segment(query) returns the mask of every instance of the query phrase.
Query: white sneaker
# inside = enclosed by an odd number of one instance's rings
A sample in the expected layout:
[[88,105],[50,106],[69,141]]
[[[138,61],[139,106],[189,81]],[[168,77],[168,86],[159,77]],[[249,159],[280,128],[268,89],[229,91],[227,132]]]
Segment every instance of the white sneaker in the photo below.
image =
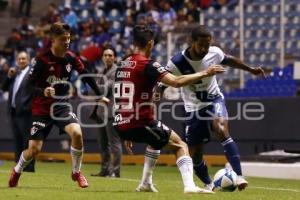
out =
[[203,189],[197,186],[193,186],[195,187],[185,187],[184,189],[184,193],[187,194],[199,193],[204,194],[214,194],[214,192],[210,190]]
[[244,190],[248,185],[248,183],[243,176],[238,176],[237,179],[237,184],[239,191]]
[[154,186],[153,184],[145,184],[141,183],[136,189],[136,192],[152,192],[157,193],[158,191]]
[[213,191],[215,188],[214,183],[212,182],[209,184],[205,184],[204,187],[205,190]]

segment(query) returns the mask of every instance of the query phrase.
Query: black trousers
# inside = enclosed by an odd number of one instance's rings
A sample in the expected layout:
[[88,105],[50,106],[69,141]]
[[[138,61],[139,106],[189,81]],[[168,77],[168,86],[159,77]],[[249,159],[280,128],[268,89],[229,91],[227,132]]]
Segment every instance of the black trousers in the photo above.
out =
[[119,136],[115,130],[112,125],[113,119],[108,119],[108,124],[104,127],[100,128],[99,132],[98,133],[98,143],[102,159],[101,171],[107,173],[111,174],[114,173],[117,175],[121,174],[120,173],[121,162],[122,152],[122,144],[121,140]]
[[[28,113],[24,114],[20,114],[16,115],[13,108],[11,112],[11,126],[13,134],[14,140],[15,162],[16,161],[17,163],[20,157],[22,152],[22,151],[28,148],[28,139],[30,134],[31,124],[31,114]],[[35,160],[32,160],[29,165],[25,167],[24,171],[30,172],[34,172],[35,170]]]

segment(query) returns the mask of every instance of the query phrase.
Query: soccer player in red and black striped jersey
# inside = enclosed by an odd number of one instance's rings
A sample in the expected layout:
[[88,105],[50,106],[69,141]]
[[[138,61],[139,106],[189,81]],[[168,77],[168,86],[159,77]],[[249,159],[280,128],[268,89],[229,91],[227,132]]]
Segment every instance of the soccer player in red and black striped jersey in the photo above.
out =
[[[50,29],[50,34],[52,42],[52,46],[49,50],[35,58],[30,74],[30,81],[33,86],[35,94],[32,103],[32,126],[29,141],[29,148],[23,151],[17,164],[12,171],[9,182],[9,187],[16,187],[20,176],[23,169],[32,159],[36,157],[41,150],[44,141],[47,137],[53,125],[57,125],[61,133],[66,133],[71,137],[71,141],[72,172],[71,176],[74,181],[77,181],[79,186],[83,188],[88,187],[88,183],[86,179],[82,174],[80,170],[81,166],[83,151],[83,141],[81,128],[79,124],[78,119],[67,104],[68,100],[69,85],[72,70],[76,70],[80,74],[88,74],[82,63],[76,55],[68,50],[70,42],[70,28],[67,24],[61,23],[54,23]],[[97,95],[101,94],[94,79],[90,77],[86,77],[82,80],[87,82]],[[105,101],[108,100],[104,97],[100,100]]]
[[145,154],[145,160],[142,180],[136,191],[141,192],[145,191],[152,192],[157,192],[152,183],[152,173],[157,159],[160,154],[160,150],[165,147],[174,151],[177,159],[177,164],[182,176],[184,187],[184,193],[214,193],[203,189],[196,186],[193,180],[193,166],[191,157],[189,155],[188,147],[175,132],[159,121],[155,120],[153,104],[152,102],[153,90],[158,81],[174,87],[179,87],[199,82],[202,78],[224,72],[224,68],[220,66],[212,66],[203,71],[188,75],[175,76],[167,72],[160,64],[149,59],[154,43],[154,32],[146,26],[135,26],[133,33],[133,40],[135,48],[135,53],[120,63],[121,65],[116,72],[116,78],[114,86],[114,103],[115,115],[114,126],[121,138],[123,138],[128,149],[132,146],[132,142],[144,143],[148,144]]

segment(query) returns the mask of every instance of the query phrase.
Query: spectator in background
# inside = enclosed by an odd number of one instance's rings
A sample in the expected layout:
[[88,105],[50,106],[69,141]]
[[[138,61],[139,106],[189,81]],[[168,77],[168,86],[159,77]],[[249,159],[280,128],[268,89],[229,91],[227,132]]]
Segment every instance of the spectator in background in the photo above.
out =
[[38,39],[36,37],[33,26],[29,26],[28,28],[27,35],[24,36],[24,39],[22,39],[22,46],[24,47],[31,57],[35,56],[35,54],[38,48]]
[[102,53],[102,46],[92,45],[89,46],[83,49],[80,53],[80,58],[83,62],[85,66],[88,70],[88,71],[92,73],[96,73],[95,63],[99,60],[101,59]]
[[71,6],[67,4],[66,6],[65,4],[63,16],[63,21],[69,25],[71,27],[72,31],[76,31],[77,29],[78,18],[74,11],[71,10]]
[[177,15],[176,26],[179,27],[186,26],[187,24],[187,16],[183,8],[181,8],[177,11]]
[[92,176],[111,177],[120,177],[120,172],[122,151],[122,147],[121,140],[112,125],[113,121],[113,87],[115,78],[115,74],[117,67],[115,63],[116,59],[116,53],[115,49],[111,46],[106,46],[103,50],[102,60],[104,64],[103,71],[99,73],[103,75],[108,79],[104,83],[102,79],[101,85],[106,84],[107,90],[107,97],[110,101],[108,104],[108,113],[106,113],[99,107],[95,107],[90,117],[100,123],[107,121],[107,126],[100,128],[98,136],[98,141],[99,147],[101,151],[102,163],[101,167],[100,172],[95,174],[91,174]]
[[86,28],[83,32],[83,33],[78,42],[78,50],[81,51],[89,46],[93,44],[91,30],[88,28]]
[[[33,89],[29,83],[29,73],[30,69],[29,64],[30,59],[28,54],[25,52],[20,52],[17,56],[17,67],[10,68],[8,72],[6,81],[3,83],[2,88],[5,91],[9,91],[8,108],[8,113],[10,117],[11,127],[13,133],[14,141],[15,160],[17,163],[23,150],[25,150],[28,146],[28,141],[30,133],[31,123],[31,106],[33,94]],[[36,160],[32,160],[29,165],[25,167],[24,171],[31,172],[35,171],[34,165]]]
[[106,31],[104,31],[103,27],[99,24],[97,24],[93,35],[93,39],[92,39],[95,44],[99,46],[104,46],[108,43],[109,43],[111,39],[109,34],[106,29]]
[[189,15],[193,18],[187,21],[190,21],[199,22],[200,20],[200,13],[197,7],[197,4],[193,2],[189,1],[191,2],[187,2],[187,9],[188,7],[187,16],[189,16]]
[[19,32],[15,27],[14,30],[13,28],[10,35],[7,39],[4,45],[4,48],[2,52],[4,56],[8,59],[8,62],[10,65],[13,64],[15,57],[15,52],[21,50],[21,36]]
[[50,23],[55,23],[57,19],[57,17],[59,14],[57,7],[55,3],[49,3],[48,5],[48,9],[46,15],[45,14],[44,19],[48,20],[47,21],[47,23],[52,24]]
[[0,57],[0,85],[2,85],[3,84],[5,79],[6,79],[7,75],[8,72],[10,67],[7,61],[4,57]]
[[149,12],[148,15],[146,17],[146,23],[155,33],[154,39],[155,43],[158,43],[160,38],[161,31],[161,27],[154,21],[153,17]]
[[206,9],[210,7],[212,3],[213,0],[200,0],[199,3],[200,8],[202,9]]
[[165,1],[163,4],[163,9],[160,13],[160,17],[162,30],[163,32],[167,32],[168,30],[172,30],[174,28],[174,24],[177,16],[175,11],[174,10],[171,6],[170,2],[169,1]]
[[226,0],[215,0],[212,5],[216,10],[219,10],[220,9],[227,4],[228,1]]
[[[19,15],[22,16],[30,17],[31,5],[32,1],[30,0],[20,0],[19,7]],[[26,4],[26,8],[24,13],[23,11],[25,7],[25,3]]]
[[35,28],[35,34],[38,39],[42,39],[45,35],[45,31],[48,29],[49,31],[50,27],[50,26],[47,21],[47,18],[43,17],[41,18],[40,19],[39,23]]
[[127,38],[131,38],[134,24],[134,20],[131,14],[127,16],[125,23],[124,32],[123,37],[127,39]]
[[29,27],[33,27],[32,23],[31,25],[28,18],[27,17],[23,17],[20,22],[20,26],[19,24],[18,29],[19,30],[22,36],[28,35],[27,34],[27,33],[29,29]]
[[160,15],[157,8],[154,4],[147,4],[147,8],[148,12],[147,13],[151,15],[152,15],[153,20],[157,23],[159,23],[160,17]]
[[140,25],[146,25],[147,23],[146,19],[146,15],[144,14],[139,14],[137,17],[137,24]]

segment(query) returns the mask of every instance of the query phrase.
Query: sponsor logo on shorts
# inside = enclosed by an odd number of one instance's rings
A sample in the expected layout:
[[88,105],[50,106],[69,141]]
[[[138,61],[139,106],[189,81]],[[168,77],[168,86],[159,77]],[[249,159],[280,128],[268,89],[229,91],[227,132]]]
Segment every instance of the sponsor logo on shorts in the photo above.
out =
[[121,114],[117,114],[114,118],[114,121],[113,126],[119,125],[123,124],[130,123],[130,119],[127,119],[123,120],[123,118]]

